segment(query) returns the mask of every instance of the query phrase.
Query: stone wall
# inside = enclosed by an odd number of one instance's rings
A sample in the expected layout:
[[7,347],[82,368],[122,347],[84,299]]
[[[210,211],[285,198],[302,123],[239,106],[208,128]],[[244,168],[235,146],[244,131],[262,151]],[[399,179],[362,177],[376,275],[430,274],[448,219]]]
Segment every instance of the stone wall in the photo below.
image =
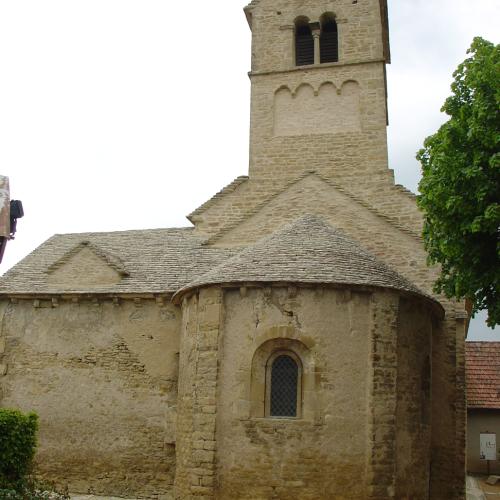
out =
[[323,82],[317,89],[308,84],[302,84],[296,89],[291,89],[285,85],[275,92],[273,106],[274,110],[273,127],[273,136],[297,136],[311,134],[319,135],[324,134],[333,134],[355,132],[361,131],[361,112],[359,92],[359,84],[354,81],[344,81],[339,88],[333,82]]
[[[251,179],[285,177],[289,179],[306,170],[316,170],[326,175],[337,177],[352,175],[353,169],[360,177],[367,174],[382,176],[387,176],[386,115],[385,76],[383,63],[370,63],[351,66],[326,67],[320,66],[298,72],[264,75],[252,74],[252,93],[250,153],[250,175]],[[275,125],[281,114],[291,117],[300,111],[306,114],[296,119],[293,129],[283,134]],[[346,105],[346,85],[356,86],[357,96],[356,126],[353,127],[353,104]],[[334,87],[337,98],[322,106],[318,111],[314,100],[319,100],[329,86]],[[285,104],[280,98],[283,87],[293,93]],[[312,92],[312,96],[303,93],[309,88]],[[335,117],[337,124],[332,123],[332,113]],[[307,126],[308,121],[314,124]]]
[[[396,292],[297,288],[292,286],[230,289],[204,289],[184,300],[178,423],[176,498],[262,499],[424,498],[429,481],[430,407],[427,392],[422,393],[429,365],[431,328],[429,307],[413,298],[400,300]],[[292,352],[299,359],[301,387],[297,419],[272,418],[268,414],[267,363],[274,352]],[[413,468],[416,478],[407,477]]]
[[175,497],[182,500],[194,497],[202,499],[213,499],[215,484],[216,417],[219,344],[219,333],[222,310],[222,294],[217,288],[205,289],[183,302],[183,316],[179,381],[179,396],[177,428],[177,471],[175,483]]
[[368,438],[369,454],[368,458],[369,468],[367,478],[369,488],[366,497],[372,499],[395,498],[396,472],[397,426],[396,414],[397,402],[397,374],[398,366],[397,335],[397,324],[399,304],[399,296],[394,293],[374,295],[371,313],[370,331],[371,351],[371,365],[372,369],[369,402],[371,412]]
[[[394,184],[393,172],[388,169],[386,126],[387,120],[385,61],[383,54],[383,33],[379,1],[355,2],[346,0],[324,3],[308,0],[299,2],[274,2],[260,1],[252,10],[253,47],[250,146],[250,178],[193,216],[198,231],[212,235],[217,235],[240,223],[307,172],[315,171],[328,179],[334,179],[342,187],[418,233],[422,222],[412,195]],[[294,67],[294,21],[300,14],[316,22],[324,12],[334,12],[339,30],[340,55],[338,63],[320,64],[303,67]]]
[[[249,289],[243,297],[239,290],[227,291],[224,298],[225,316],[221,342],[217,431],[218,499],[246,499],[289,498],[313,499],[366,497],[365,477],[367,465],[367,435],[370,410],[367,395],[370,391],[370,294],[331,290],[278,289]],[[288,349],[302,357],[303,379],[302,418],[297,420],[269,418],[251,414],[255,403],[264,398],[264,381],[260,380],[260,399],[251,388],[255,374],[251,372],[255,352],[266,343],[271,343],[271,349]]]
[[400,300],[397,330],[397,395],[396,418],[397,427],[396,440],[396,499],[408,499],[429,498],[431,443],[431,359],[433,320],[422,305],[409,300]]
[[[181,325],[180,310],[160,300],[101,300],[95,296],[4,300],[0,344],[0,404],[39,411],[42,424],[39,463],[43,474],[67,481],[76,490],[149,496],[171,494],[176,460],[175,496],[180,499],[197,498],[344,498],[463,498],[465,433],[464,350],[465,324],[463,306],[438,297],[446,310],[446,318],[431,325],[427,308],[393,292],[295,289],[283,288],[204,289],[183,300]],[[343,231],[430,295],[439,269],[429,270],[420,237],[423,222],[412,194],[396,184],[387,164],[385,58],[383,24],[379,1],[254,0],[252,15],[253,40],[250,178],[240,179],[193,214],[197,233],[208,236],[208,246],[246,247],[305,213],[317,214]],[[266,371],[263,363],[271,350],[290,347],[301,358],[303,389],[299,420],[266,419]],[[294,21],[300,14],[315,22],[327,11],[335,15],[339,33],[339,63],[294,67]],[[106,275],[94,269],[91,276],[113,284],[121,278],[120,268]],[[175,452],[175,414],[178,351],[180,348],[179,403]],[[78,277],[56,269],[51,280],[72,282]],[[61,458],[60,441],[73,443]]]
[[[406,229],[408,225],[382,214],[357,198],[336,183],[315,174],[307,174],[270,199],[243,220],[224,231],[211,240],[214,246],[244,246],[254,242],[305,213],[312,213],[322,217],[360,243],[375,255],[430,295],[433,295],[433,284],[440,270],[427,268],[426,254],[416,231]],[[465,333],[463,304],[459,304],[437,297],[447,312],[447,320],[436,325],[433,331],[431,363],[432,379],[432,458],[431,491],[435,498],[462,498],[464,489],[465,420],[463,352]],[[226,206],[224,214],[235,215],[231,203],[236,203],[236,209],[243,202],[232,199],[238,194],[233,193],[219,207]],[[386,206],[404,194],[386,193]],[[397,212],[397,203],[393,203],[392,211]],[[414,214],[420,217],[413,201]],[[377,185],[370,187],[370,192],[374,192]],[[245,194],[251,189],[246,186]]]
[[156,498],[172,490],[175,470],[175,408],[176,404],[180,321],[180,310],[167,301],[148,299],[126,300],[63,296],[51,299],[2,300],[2,325],[0,336],[0,362],[4,368],[0,372],[0,406],[37,412],[40,417],[39,447],[36,459],[38,473],[44,477],[68,485],[71,491],[85,493],[89,491],[104,495],[126,495]]
[[294,23],[297,17],[302,16],[307,18],[311,22],[319,22],[321,16],[326,13],[333,13],[337,22],[339,34],[339,62],[343,64],[352,64],[360,61],[375,60],[380,60],[384,59],[383,34],[383,28],[379,0],[369,0],[355,3],[351,0],[342,0],[318,2],[317,0],[281,0],[277,1],[259,0],[258,4],[252,9],[252,29],[253,35],[252,56],[252,72],[287,71],[295,67],[294,48]]

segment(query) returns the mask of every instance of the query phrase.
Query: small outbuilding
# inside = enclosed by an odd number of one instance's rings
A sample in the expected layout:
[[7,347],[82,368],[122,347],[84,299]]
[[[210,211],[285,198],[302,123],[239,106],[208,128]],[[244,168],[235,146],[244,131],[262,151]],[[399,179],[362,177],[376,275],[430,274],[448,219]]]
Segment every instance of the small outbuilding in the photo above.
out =
[[467,441],[467,469],[469,473],[494,474],[500,474],[500,342],[466,342],[466,349],[467,406],[468,410]]

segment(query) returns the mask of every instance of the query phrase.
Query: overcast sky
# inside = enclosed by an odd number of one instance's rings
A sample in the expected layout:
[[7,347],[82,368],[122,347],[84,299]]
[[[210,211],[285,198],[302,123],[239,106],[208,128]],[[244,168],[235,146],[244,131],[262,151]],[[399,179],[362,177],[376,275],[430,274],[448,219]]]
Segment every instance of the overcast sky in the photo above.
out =
[[[167,0],[0,0],[0,174],[10,176],[12,198],[22,199],[26,215],[18,224],[18,237],[9,244],[0,271],[4,272],[54,233],[116,230],[190,225],[184,217],[236,177],[247,173],[248,163],[250,32],[242,11],[246,1],[234,0],[175,2]],[[395,170],[397,180],[415,192],[421,172],[414,158],[425,137],[435,131],[445,118],[438,112],[449,91],[452,72],[465,57],[474,36],[479,35],[498,43],[500,4],[499,0],[389,0],[392,64],[388,69],[390,114],[389,139],[390,167]],[[479,320],[468,338],[500,339],[500,331],[485,330]]]

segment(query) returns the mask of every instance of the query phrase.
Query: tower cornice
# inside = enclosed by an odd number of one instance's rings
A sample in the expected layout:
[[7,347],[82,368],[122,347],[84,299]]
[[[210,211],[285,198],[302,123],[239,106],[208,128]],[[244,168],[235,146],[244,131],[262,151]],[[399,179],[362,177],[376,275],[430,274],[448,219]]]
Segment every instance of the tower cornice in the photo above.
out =
[[248,72],[248,76],[251,78],[255,76],[276,75],[308,71],[319,71],[331,68],[340,68],[348,66],[353,66],[371,64],[378,64],[382,63],[385,64],[385,59],[378,59],[343,62],[324,63],[320,65],[318,64],[314,64],[289,68],[289,69],[269,71],[252,71]]

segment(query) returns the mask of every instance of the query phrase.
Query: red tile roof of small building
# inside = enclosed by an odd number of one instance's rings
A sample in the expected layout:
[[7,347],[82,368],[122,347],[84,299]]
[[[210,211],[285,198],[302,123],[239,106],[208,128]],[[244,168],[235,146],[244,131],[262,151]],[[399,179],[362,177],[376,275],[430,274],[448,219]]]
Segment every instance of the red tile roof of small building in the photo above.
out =
[[500,409],[500,342],[466,342],[466,372],[467,394],[467,402],[468,408]]

